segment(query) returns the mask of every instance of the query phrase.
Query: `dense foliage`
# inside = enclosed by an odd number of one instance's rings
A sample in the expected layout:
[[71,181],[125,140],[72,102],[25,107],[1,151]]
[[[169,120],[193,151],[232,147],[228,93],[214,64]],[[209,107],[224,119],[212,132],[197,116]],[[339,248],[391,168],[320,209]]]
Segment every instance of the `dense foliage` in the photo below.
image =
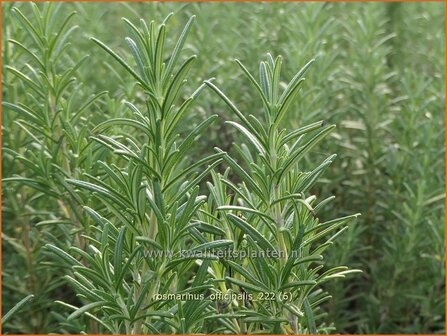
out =
[[445,30],[444,4],[430,3],[262,3],[206,3],[79,3],[21,4],[3,3],[2,52],[2,299],[3,333],[184,333],[445,333],[445,195],[444,190]]

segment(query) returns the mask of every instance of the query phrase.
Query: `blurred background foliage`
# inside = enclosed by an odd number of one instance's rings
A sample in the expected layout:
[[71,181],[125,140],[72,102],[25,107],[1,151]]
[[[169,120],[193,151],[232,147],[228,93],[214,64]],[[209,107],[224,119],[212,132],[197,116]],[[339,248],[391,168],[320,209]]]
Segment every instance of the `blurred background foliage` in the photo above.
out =
[[[323,197],[335,195],[336,200],[327,211],[327,217],[334,217],[361,211],[362,216],[337,243],[329,258],[334,265],[343,264],[363,270],[363,274],[342,282],[336,282],[326,285],[333,298],[325,307],[327,321],[334,322],[337,333],[445,333],[445,178],[445,4],[435,3],[63,3],[58,8],[61,19],[74,10],[78,13],[71,22],[78,26],[71,37],[70,56],[77,60],[90,54],[88,61],[76,71],[79,85],[76,101],[83,102],[94,93],[109,90],[108,94],[88,108],[88,119],[92,126],[113,117],[128,115],[122,100],[135,101],[139,99],[133,80],[104,53],[100,53],[88,37],[94,36],[130,59],[123,42],[126,32],[121,16],[136,22],[140,17],[159,21],[172,11],[171,30],[178,32],[191,15],[198,16],[186,46],[199,57],[192,76],[196,88],[205,79],[215,77],[215,83],[243,110],[259,116],[262,105],[252,105],[253,91],[232,60],[237,57],[254,74],[259,61],[267,52],[284,55],[284,83],[311,58],[316,58],[295,106],[283,126],[291,129],[323,119],[336,124],[337,129],[314,157],[307,157],[308,162],[318,162],[329,153],[339,153],[338,157],[314,192]],[[64,325],[66,312],[53,302],[59,299],[76,305],[77,299],[41,247],[49,241],[71,242],[73,232],[59,225],[57,231],[42,220],[54,217],[60,207],[45,199],[34,202],[35,194],[30,189],[3,185],[2,220],[2,311],[6,312],[30,292],[36,295],[8,325],[4,332],[31,333],[78,332],[76,324]],[[200,149],[190,153],[192,161],[211,152],[215,144],[228,151],[238,139],[236,132],[224,123],[229,111],[216,96],[206,90],[199,98],[190,121],[191,125],[211,114],[218,114],[221,118],[197,145]],[[3,21],[2,56],[3,64],[24,64],[28,56],[19,48],[6,41],[11,38],[22,41],[28,39],[23,30],[10,20],[12,7],[17,6],[26,14],[32,9],[25,4],[2,3]],[[2,113],[3,146],[21,151],[29,141],[29,135],[15,123],[14,113]],[[4,101],[13,101],[25,94],[15,78],[3,67],[2,92]],[[23,169],[4,152],[2,159],[3,178],[9,177]]]

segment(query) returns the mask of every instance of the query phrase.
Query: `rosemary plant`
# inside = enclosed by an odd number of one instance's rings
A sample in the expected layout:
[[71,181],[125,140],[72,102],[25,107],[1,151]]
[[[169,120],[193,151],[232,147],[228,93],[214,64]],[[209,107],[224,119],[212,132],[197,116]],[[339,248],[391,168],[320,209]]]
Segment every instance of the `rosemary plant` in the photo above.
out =
[[[94,129],[94,140],[120,157],[125,164],[125,168],[100,161],[103,176],[97,177],[86,174],[91,182],[69,178],[68,183],[78,188],[91,191],[102,207],[103,216],[90,207],[83,207],[95,222],[95,234],[86,237],[89,241],[88,252],[73,246],[70,251],[88,262],[88,266],[84,266],[66,252],[51,245],[47,246],[71,266],[73,271],[67,278],[83,299],[85,305],[79,308],[59,302],[75,310],[67,319],[72,320],[85,313],[99,323],[105,332],[118,333],[161,333],[171,332],[188,333],[201,331],[209,300],[200,304],[178,301],[172,303],[158,299],[156,295],[172,292],[186,292],[205,291],[210,285],[201,284],[207,268],[197,274],[192,284],[188,286],[190,271],[195,264],[194,258],[182,256],[182,251],[200,251],[208,248],[229,245],[228,241],[197,242],[193,244],[187,239],[194,233],[200,236],[194,217],[198,209],[207,199],[199,194],[198,184],[209,171],[220,163],[223,154],[218,153],[186,166],[185,155],[201,132],[215,120],[217,116],[211,116],[193,129],[183,138],[177,133],[179,125],[204,86],[200,86],[189,98],[179,101],[189,71],[197,56],[191,56],[182,61],[180,54],[193,21],[193,16],[187,23],[166,63],[164,53],[167,24],[171,14],[157,27],[153,20],[148,26],[141,20],[141,30],[124,18],[131,35],[125,39],[137,65],[135,69],[103,43],[93,38],[93,42],[108,53],[135,78],[144,95],[141,108],[130,102],[125,103],[134,114],[134,118],[116,118],[103,122]],[[104,131],[118,127],[124,130],[126,136],[107,136]],[[129,136],[129,129],[139,131],[140,137]],[[195,169],[211,162],[209,166],[198,174]],[[185,319],[192,314],[196,314],[196,319]]]
[[[5,65],[6,74],[18,82],[11,86],[7,98],[16,102],[2,101],[5,113],[4,124],[8,129],[8,134],[3,143],[3,162],[6,166],[3,191],[8,201],[3,209],[3,215],[12,216],[11,220],[19,223],[21,230],[19,237],[8,229],[3,232],[3,241],[17,252],[26,261],[27,273],[25,282],[15,279],[9,285],[22,296],[32,293],[35,297],[28,307],[32,318],[16,322],[17,332],[36,333],[43,328],[55,328],[55,323],[48,313],[55,303],[48,298],[63,289],[64,284],[57,272],[48,267],[47,260],[41,247],[47,242],[51,242],[64,249],[73,244],[83,249],[83,240],[81,233],[89,232],[89,225],[81,211],[79,198],[65,181],[66,177],[77,177],[84,168],[94,173],[93,164],[97,158],[92,154],[87,137],[89,130],[89,118],[82,115],[89,109],[94,112],[93,106],[104,93],[88,96],[83,93],[82,84],[76,81],[76,70],[86,62],[86,57],[76,61],[71,58],[69,40],[76,27],[70,25],[75,13],[71,13],[58,25],[58,11],[61,5],[47,4],[41,11],[36,4],[31,4],[30,20],[19,8],[11,8],[15,24],[24,31],[23,41],[8,39],[10,53],[18,53],[17,67]],[[10,274],[6,272],[7,277],[15,278],[20,274]]]
[[[259,84],[240,62],[236,61],[256,90],[264,106],[263,121],[251,114],[245,116],[212,82],[206,82],[224,101],[238,118],[240,122],[227,122],[242,132],[245,142],[240,146],[236,145],[241,159],[242,166],[226,154],[224,160],[242,182],[238,187],[226,176],[221,176],[211,188],[214,192],[227,186],[234,194],[228,205],[216,199],[217,210],[225,213],[222,220],[225,224],[228,238],[233,241],[235,249],[247,248],[256,252],[274,253],[277,257],[244,258],[239,264],[226,260],[227,272],[235,275],[225,277],[236,292],[238,288],[258,294],[249,304],[251,309],[246,309],[244,302],[234,303],[238,308],[235,312],[245,317],[240,321],[238,332],[258,332],[262,330],[272,333],[316,333],[326,330],[317,328],[316,315],[322,302],[331,297],[319,288],[322,283],[332,278],[343,277],[347,274],[356,271],[340,266],[319,272],[324,266],[322,254],[345,229],[348,222],[358,216],[358,214],[340,218],[320,221],[318,213],[332,197],[317,203],[316,196],[309,191],[324,171],[332,162],[336,155],[331,155],[310,171],[302,171],[299,166],[304,156],[333,130],[333,125],[326,126],[320,121],[288,132],[280,126],[281,122],[304,82],[304,74],[313,61],[306,64],[293,78],[284,90],[280,93],[280,79],[282,59],[279,55],[275,60],[269,53],[266,61],[260,63],[260,75]],[[265,292],[272,296],[265,301]],[[237,212],[245,214],[238,217]]]

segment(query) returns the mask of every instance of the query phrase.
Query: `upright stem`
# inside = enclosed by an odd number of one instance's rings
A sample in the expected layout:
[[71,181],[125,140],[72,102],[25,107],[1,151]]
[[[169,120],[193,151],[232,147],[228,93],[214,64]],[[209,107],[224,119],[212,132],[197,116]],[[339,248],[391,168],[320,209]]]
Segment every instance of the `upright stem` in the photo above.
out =
[[[280,265],[284,266],[287,260],[287,249],[285,241],[283,235],[282,230],[284,223],[282,216],[281,205],[279,202],[274,205],[273,210],[272,216],[275,220],[276,226],[276,231],[279,248],[280,260]],[[278,155],[274,144],[270,141],[270,160],[273,171],[277,171],[277,161]],[[270,204],[281,197],[281,192],[280,181],[275,181],[277,182],[273,182],[272,189],[273,193],[273,199],[270,199]],[[274,130],[272,135],[277,136],[278,131]]]

